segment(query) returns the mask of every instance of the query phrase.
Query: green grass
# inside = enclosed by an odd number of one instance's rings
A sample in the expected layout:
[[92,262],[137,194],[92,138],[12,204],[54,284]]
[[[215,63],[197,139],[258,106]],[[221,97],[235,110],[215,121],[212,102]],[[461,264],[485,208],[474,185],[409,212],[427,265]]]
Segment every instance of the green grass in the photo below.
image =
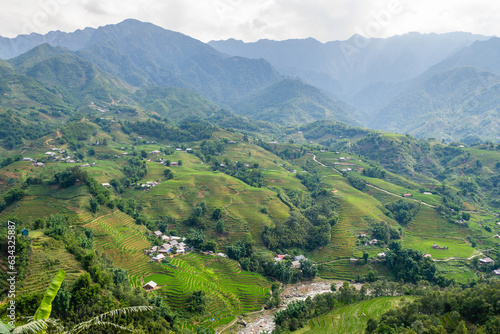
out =
[[322,268],[319,272],[319,274],[322,278],[329,279],[341,280],[345,280],[349,281],[358,279],[358,276],[363,276],[367,278],[369,271],[373,270],[377,272],[377,277],[380,279],[384,278],[391,279],[392,276],[387,268],[381,264],[375,261],[369,261],[368,264],[362,264],[360,263],[364,263],[363,260],[358,260],[360,264],[351,264],[349,259],[341,259],[331,263],[323,264]]
[[[443,259],[452,257],[461,258],[467,258],[474,254],[475,249],[465,239],[469,232],[466,227],[450,223],[446,221],[438,214],[436,210],[425,206],[422,206],[414,221],[405,228],[404,246],[416,249],[425,253],[431,254],[434,259]],[[448,247],[448,250],[433,249],[431,246],[435,243],[441,247]]]
[[63,243],[52,238],[39,233],[30,233],[31,243],[31,251],[29,259],[29,264],[27,268],[27,275],[20,283],[19,289],[21,293],[30,293],[44,291],[50,283],[59,269],[63,269],[66,273],[65,281],[71,285],[83,271],[81,264],[75,260],[74,256],[67,251]]
[[467,284],[477,280],[478,276],[471,268],[466,261],[436,261],[437,268],[441,274],[448,279],[454,279],[457,283]]
[[416,298],[409,296],[403,297],[381,297],[348,305],[338,307],[326,314],[315,318],[307,322],[305,327],[293,333],[304,334],[324,333],[347,334],[353,334],[364,333],[368,319],[372,318],[378,320],[382,314],[405,303],[413,300]]
[[392,222],[392,220],[384,215],[382,204],[372,197],[350,186],[346,180],[341,176],[332,174],[322,174],[321,181],[332,187],[331,190],[340,205],[339,209],[340,213],[340,220],[332,229],[332,239],[330,244],[322,249],[312,252],[309,256],[313,261],[323,262],[337,258],[359,255],[360,252],[356,250],[356,238],[359,233],[364,233],[369,229],[370,223],[380,221],[387,221]]
[[[150,162],[147,176],[141,182],[157,180],[162,183],[148,191],[129,189],[124,193],[124,197],[137,199],[142,205],[145,213],[152,217],[171,216],[175,218],[186,219],[191,213],[196,204],[205,202],[208,208],[209,214],[216,208],[222,208],[227,232],[220,241],[224,243],[232,242],[243,237],[244,233],[251,233],[258,246],[262,245],[260,234],[264,225],[270,225],[284,221],[288,216],[289,208],[278,199],[275,193],[267,189],[252,187],[239,180],[219,172],[214,172],[200,161],[194,155],[183,153],[183,160],[187,160],[182,166],[170,168],[174,173],[174,179],[165,181],[163,175],[164,166],[154,162]],[[211,237],[218,237],[215,233],[215,223],[207,214],[206,221],[207,225],[206,234]],[[260,206],[268,207],[268,215],[260,212]],[[188,227],[183,227],[186,233]]]

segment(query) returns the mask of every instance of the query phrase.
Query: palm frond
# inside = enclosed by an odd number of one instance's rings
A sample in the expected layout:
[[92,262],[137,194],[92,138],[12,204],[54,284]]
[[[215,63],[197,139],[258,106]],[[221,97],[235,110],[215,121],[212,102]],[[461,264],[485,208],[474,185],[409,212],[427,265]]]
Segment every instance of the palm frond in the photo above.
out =
[[150,306],[135,306],[133,307],[127,307],[110,311],[99,315],[89,320],[76,325],[69,332],[69,334],[75,334],[79,332],[92,326],[112,326],[115,328],[127,331],[131,331],[126,328],[104,320],[107,319],[105,318],[125,315],[133,313],[137,313],[149,311],[154,308]]
[[61,333],[63,330],[62,326],[55,320],[49,319],[39,319],[30,322],[26,324],[18,326],[11,333],[18,334],[37,334],[45,331],[49,328],[54,328]]
[[111,327],[111,328],[123,331],[127,331],[131,332],[133,331],[129,329],[113,323],[112,322],[102,321],[97,322],[87,321],[88,322],[83,322],[77,325],[71,329],[68,333],[69,334],[75,334],[79,333],[83,330],[87,330],[92,327],[94,326],[107,327]]
[[5,321],[0,320],[0,333],[2,334],[6,334],[11,333],[11,331],[14,327],[9,324],[8,322],[3,322]]

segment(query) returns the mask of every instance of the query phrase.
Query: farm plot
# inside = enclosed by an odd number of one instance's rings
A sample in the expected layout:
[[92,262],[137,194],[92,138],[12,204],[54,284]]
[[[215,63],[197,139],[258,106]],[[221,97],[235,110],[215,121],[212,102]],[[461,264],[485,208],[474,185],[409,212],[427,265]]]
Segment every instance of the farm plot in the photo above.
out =
[[95,245],[99,251],[103,252],[113,259],[117,266],[128,270],[130,277],[130,281],[135,285],[139,283],[142,274],[152,272],[161,271],[161,266],[157,264],[149,263],[150,258],[144,253],[144,249],[148,248],[150,245],[145,235],[146,231],[146,227],[136,225],[131,217],[119,211],[116,211],[110,214],[100,217],[92,221],[84,226],[92,228],[95,232]]
[[382,314],[407,302],[414,300],[416,298],[409,296],[403,297],[381,297],[336,308],[325,315],[310,320],[305,327],[295,332],[300,334],[329,333],[334,333],[339,334],[346,333],[364,333],[368,319],[372,318],[378,320]]
[[308,256],[313,260],[319,262],[324,262],[336,258],[353,256],[355,249],[356,235],[367,230],[370,222],[383,220],[392,222],[392,220],[383,214],[381,203],[370,196],[351,187],[343,177],[336,175],[330,175],[322,178],[322,181],[332,186],[332,191],[339,202],[340,220],[332,229],[332,239],[329,245],[319,250],[313,252]]
[[31,249],[31,253],[26,277],[21,282],[20,291],[29,293],[43,291],[45,291],[59,269],[63,269],[66,273],[65,281],[71,283],[76,280],[79,275],[84,272],[80,263],[76,261],[73,255],[68,253],[63,243],[47,236],[41,236],[32,240]]
[[[349,259],[342,259],[329,263],[323,264],[322,268],[319,272],[320,277],[325,279],[348,280],[346,281],[356,280],[358,276],[362,276],[367,277],[369,272],[373,269],[377,274],[377,278],[392,278],[391,274],[386,267],[376,262],[372,261],[365,265],[357,264],[352,264]],[[363,262],[362,259],[358,261]]]
[[[197,290],[205,291],[208,301],[206,318],[201,320],[203,325],[212,328],[228,323],[240,314],[260,310],[268,298],[270,283],[257,274],[241,271],[237,263],[232,260],[194,253],[176,257],[171,261],[177,268],[164,267],[165,270],[159,278],[164,285],[157,293],[173,308],[179,309],[184,307],[184,303],[190,292]],[[156,276],[147,276],[146,280]]]

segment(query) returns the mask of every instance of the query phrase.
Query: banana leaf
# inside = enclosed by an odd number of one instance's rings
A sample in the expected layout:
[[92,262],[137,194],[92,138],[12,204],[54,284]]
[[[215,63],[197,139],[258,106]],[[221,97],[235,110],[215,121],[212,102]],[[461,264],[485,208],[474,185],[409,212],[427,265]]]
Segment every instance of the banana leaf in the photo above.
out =
[[65,272],[60,269],[52,281],[50,285],[44,295],[42,301],[40,305],[36,311],[33,319],[36,320],[44,319],[48,319],[50,316],[52,308],[52,302],[56,296],[57,293],[65,277]]
[[15,328],[8,323],[4,322],[1,319],[0,321],[0,334],[7,334],[11,333],[11,330]]

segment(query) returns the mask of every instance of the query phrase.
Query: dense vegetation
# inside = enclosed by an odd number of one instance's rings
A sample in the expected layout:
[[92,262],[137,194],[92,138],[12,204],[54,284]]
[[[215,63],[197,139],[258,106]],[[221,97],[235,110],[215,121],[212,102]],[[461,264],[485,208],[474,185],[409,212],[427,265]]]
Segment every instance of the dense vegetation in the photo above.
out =
[[435,290],[427,292],[424,296],[409,304],[384,314],[378,322],[373,320],[369,322],[365,333],[451,333],[498,333],[500,329],[500,310],[498,306],[500,286],[498,280],[487,284],[483,283],[463,289],[459,287],[454,287],[444,291]]

